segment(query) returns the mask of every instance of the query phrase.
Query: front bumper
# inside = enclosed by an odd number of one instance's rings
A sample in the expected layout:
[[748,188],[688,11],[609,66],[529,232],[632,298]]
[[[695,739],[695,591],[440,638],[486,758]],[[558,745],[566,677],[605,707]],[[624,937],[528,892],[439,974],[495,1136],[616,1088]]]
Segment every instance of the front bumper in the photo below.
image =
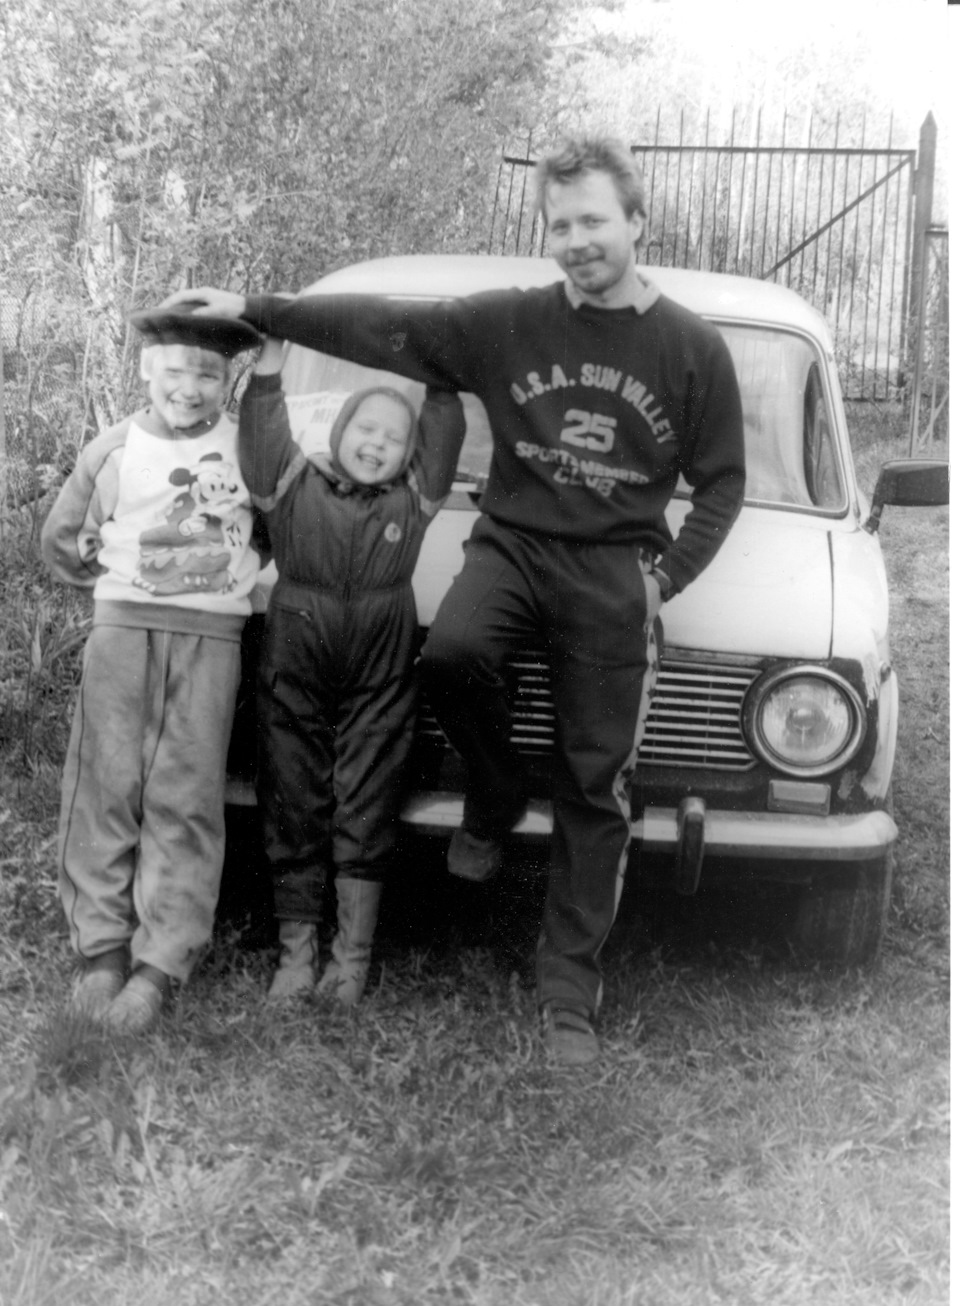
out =
[[[799,861],[872,861],[882,856],[897,837],[897,826],[888,813],[879,810],[849,815],[813,815],[706,810],[701,811],[702,838],[693,840],[701,857]],[[681,808],[645,807],[641,817],[631,822],[631,837],[645,851],[675,855],[685,842],[683,836],[689,813]],[[463,798],[452,793],[418,793],[403,809],[402,821],[427,833],[448,833],[462,823]],[[542,839],[551,835],[553,820],[550,802],[532,801],[511,835]]]

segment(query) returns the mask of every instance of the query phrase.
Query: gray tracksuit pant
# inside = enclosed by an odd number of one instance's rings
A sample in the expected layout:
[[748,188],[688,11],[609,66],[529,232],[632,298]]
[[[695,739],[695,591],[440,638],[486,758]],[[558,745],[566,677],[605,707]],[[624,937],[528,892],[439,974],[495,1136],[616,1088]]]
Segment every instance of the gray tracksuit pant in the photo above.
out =
[[60,892],[74,950],[86,960],[128,944],[133,962],[150,964],[178,980],[185,980],[211,932],[221,879],[224,849],[224,786],[227,750],[239,678],[239,644],[228,638],[96,625],[85,648],[83,674],[63,776],[59,848]]

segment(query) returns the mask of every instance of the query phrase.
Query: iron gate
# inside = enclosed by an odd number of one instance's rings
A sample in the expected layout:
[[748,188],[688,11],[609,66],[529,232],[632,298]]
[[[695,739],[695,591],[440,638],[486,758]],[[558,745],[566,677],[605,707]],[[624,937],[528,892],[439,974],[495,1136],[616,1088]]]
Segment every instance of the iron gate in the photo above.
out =
[[[847,399],[901,399],[909,377],[910,329],[909,305],[917,151],[892,148],[892,122],[885,148],[866,147],[863,127],[859,146],[840,146],[840,117],[836,119],[833,145],[787,145],[785,114],[779,145],[762,144],[759,113],[753,142],[738,141],[736,115],[724,140],[712,144],[709,114],[700,144],[685,140],[682,115],[677,143],[661,142],[659,113],[653,143],[631,146],[642,165],[650,217],[645,262],[756,276],[792,286],[825,315],[833,330],[844,391]],[[526,151],[524,157],[504,153],[499,170],[489,248],[491,252],[544,254],[545,235],[534,197],[532,168],[536,160]]]

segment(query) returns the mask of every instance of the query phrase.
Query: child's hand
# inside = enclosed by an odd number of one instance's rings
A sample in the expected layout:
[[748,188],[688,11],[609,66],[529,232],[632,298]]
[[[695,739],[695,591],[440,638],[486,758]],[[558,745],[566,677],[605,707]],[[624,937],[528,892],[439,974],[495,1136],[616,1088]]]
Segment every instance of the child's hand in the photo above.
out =
[[254,368],[255,374],[274,374],[280,371],[283,358],[284,342],[277,338],[266,336],[263,340],[259,356]]

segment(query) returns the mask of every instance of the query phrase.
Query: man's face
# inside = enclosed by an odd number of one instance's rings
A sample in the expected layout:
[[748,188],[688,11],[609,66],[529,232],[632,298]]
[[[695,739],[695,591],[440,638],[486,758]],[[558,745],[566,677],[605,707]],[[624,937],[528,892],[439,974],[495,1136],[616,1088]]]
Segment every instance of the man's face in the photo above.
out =
[[604,171],[592,170],[569,182],[548,184],[544,196],[544,207],[550,252],[574,285],[589,302],[601,307],[617,306],[618,293],[631,283],[636,244],[643,232],[644,220],[638,212],[627,217],[612,177]]
[[186,429],[206,421],[214,420],[226,400],[229,381],[228,361],[215,352],[181,344],[156,345],[143,353],[143,374],[148,383],[151,404],[172,429]]
[[387,395],[373,394],[362,401],[344,428],[337,452],[339,463],[353,481],[366,485],[380,484],[396,479],[403,466],[411,434],[410,413],[403,404]]

